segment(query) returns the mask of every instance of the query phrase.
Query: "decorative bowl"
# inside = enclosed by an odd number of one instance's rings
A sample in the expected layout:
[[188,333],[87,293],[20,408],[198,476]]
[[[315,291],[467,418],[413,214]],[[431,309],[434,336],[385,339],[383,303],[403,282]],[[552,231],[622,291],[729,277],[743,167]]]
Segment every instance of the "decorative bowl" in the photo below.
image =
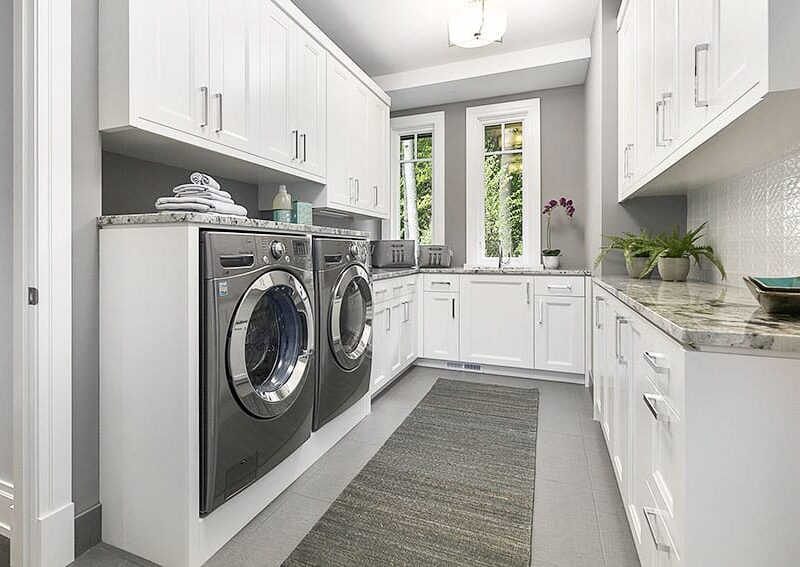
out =
[[763,291],[778,292],[800,293],[800,276],[790,277],[756,277],[750,276],[749,279]]
[[793,291],[766,291],[760,288],[759,286],[752,278],[743,277],[745,284],[761,306],[767,313],[777,315],[787,315],[800,316],[800,293]]

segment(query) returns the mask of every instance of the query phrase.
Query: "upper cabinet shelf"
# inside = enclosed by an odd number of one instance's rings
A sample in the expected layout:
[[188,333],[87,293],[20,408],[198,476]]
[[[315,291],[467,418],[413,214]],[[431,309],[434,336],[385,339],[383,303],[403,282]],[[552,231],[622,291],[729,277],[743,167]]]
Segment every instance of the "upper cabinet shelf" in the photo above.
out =
[[624,0],[618,17],[619,200],[658,194],[679,194],[735,175],[784,153],[800,143],[800,47],[800,37],[792,25],[800,20],[800,3],[777,0]]
[[[385,216],[384,208],[340,198],[326,186],[348,184],[348,170],[330,161],[341,159],[343,152],[366,156],[368,138],[388,138],[389,97],[288,0],[111,0],[100,3],[100,126],[105,150],[189,168],[207,168],[221,175],[255,183],[282,181],[311,181],[317,186],[313,196],[315,206],[368,216]],[[330,65],[335,65],[364,94],[358,114],[364,121],[341,123],[340,116],[349,114],[349,108],[332,106],[327,87]],[[364,136],[343,139],[344,149],[328,129],[362,127]],[[376,175],[359,175],[360,182],[388,191],[388,174],[385,180]],[[374,107],[380,108],[380,119],[374,122],[365,119]],[[388,151],[368,157],[388,164]],[[383,202],[386,196],[370,198],[370,203]],[[388,166],[379,165],[375,170],[388,173]],[[363,170],[373,166],[364,161]]]

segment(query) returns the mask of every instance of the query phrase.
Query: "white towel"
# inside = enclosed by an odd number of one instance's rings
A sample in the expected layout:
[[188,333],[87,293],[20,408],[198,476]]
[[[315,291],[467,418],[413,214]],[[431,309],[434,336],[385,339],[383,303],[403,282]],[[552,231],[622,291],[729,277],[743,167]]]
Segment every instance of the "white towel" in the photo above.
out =
[[190,181],[194,184],[200,185],[212,188],[218,190],[222,189],[221,188],[220,184],[212,177],[206,174],[199,172],[195,172],[190,175]]
[[[173,207],[180,207],[200,205],[206,207],[208,211],[224,214],[239,216],[247,216],[248,212],[245,208],[239,205],[201,197],[189,196],[179,196],[175,197],[164,197],[157,199],[156,204],[157,209],[166,205],[174,206],[167,210],[180,210]],[[195,207],[188,210],[198,210]]]
[[217,189],[202,185],[194,184],[183,184],[173,188],[173,193],[178,196],[189,195],[195,195],[204,194],[206,197],[232,203],[234,202],[230,193],[223,190]]
[[209,206],[196,203],[157,203],[155,206],[158,211],[171,211],[194,212],[199,212],[206,213],[212,211]]

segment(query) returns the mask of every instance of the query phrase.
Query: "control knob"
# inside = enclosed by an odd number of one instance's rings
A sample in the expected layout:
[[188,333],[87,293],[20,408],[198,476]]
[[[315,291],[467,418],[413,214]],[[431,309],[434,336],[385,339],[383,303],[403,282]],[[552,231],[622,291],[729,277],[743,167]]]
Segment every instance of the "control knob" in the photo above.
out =
[[282,242],[278,241],[273,241],[270,246],[270,251],[272,255],[275,259],[280,259],[285,255],[286,251],[285,246]]

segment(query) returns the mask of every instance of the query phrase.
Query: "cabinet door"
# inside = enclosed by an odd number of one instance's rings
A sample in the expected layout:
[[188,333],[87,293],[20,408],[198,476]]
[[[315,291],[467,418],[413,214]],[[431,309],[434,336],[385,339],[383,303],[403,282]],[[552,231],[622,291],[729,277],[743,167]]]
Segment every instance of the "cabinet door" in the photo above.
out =
[[605,315],[607,308],[607,300],[600,293],[595,292],[594,297],[594,310],[592,340],[592,366],[594,412],[595,416],[602,422],[604,410],[603,399],[604,390],[606,382],[606,363],[607,337],[608,333],[605,327]]
[[497,276],[462,276],[460,286],[462,312],[460,332],[461,361],[468,362],[532,369],[534,365],[534,336],[533,277],[501,275]]
[[636,139],[633,153],[629,157],[630,167],[635,164],[636,168],[634,173],[637,178],[657,164],[657,149],[655,137],[656,118],[654,102],[656,98],[656,92],[653,60],[654,46],[654,26],[653,17],[654,5],[658,0],[637,0],[635,9],[636,25],[635,83],[635,106],[629,110],[636,115]]
[[426,358],[455,361],[459,360],[459,328],[458,319],[459,315],[458,294],[433,292],[427,292],[423,294],[424,308],[423,338],[424,354]]
[[678,99],[679,117],[678,131],[682,140],[688,139],[705,125],[708,105],[707,101],[709,86],[708,51],[711,33],[708,27],[710,6],[708,2],[697,2],[697,0],[678,0],[678,20],[679,38],[678,71],[679,95]]
[[620,28],[618,32],[618,43],[619,57],[618,61],[619,147],[619,163],[618,167],[619,183],[619,195],[621,199],[632,185],[637,171],[636,153],[637,149],[637,97],[636,80],[637,66],[636,47],[637,49],[636,32],[637,27],[636,14],[637,2],[629,2]]
[[537,308],[535,338],[535,369],[540,370],[583,374],[585,370],[585,302],[583,297],[574,297],[545,296],[536,298]]
[[211,138],[233,148],[257,154],[259,149],[260,109],[259,91],[259,33],[258,0],[210,0],[211,24],[209,30],[211,90],[210,112]]
[[417,301],[415,296],[411,296],[406,298],[403,304],[405,310],[403,328],[401,335],[401,346],[402,368],[406,368],[416,360],[417,356],[417,346],[418,342],[417,337]]
[[184,132],[205,137],[210,130],[208,113],[209,109],[209,7],[208,0],[178,0],[167,2],[145,0],[131,4],[133,25],[132,30],[131,47],[135,60],[135,79],[131,84],[132,111],[139,117]]
[[332,57],[327,57],[326,101],[327,127],[327,160],[326,171],[327,193],[329,204],[349,207],[352,203],[352,184],[348,174],[349,134],[349,109],[348,104],[351,76],[348,70]]
[[403,353],[403,334],[405,323],[405,303],[402,301],[394,301],[391,306],[390,321],[390,336],[389,340],[391,344],[390,353],[389,371],[390,377],[394,377],[401,371],[404,366],[405,357]]
[[676,130],[678,123],[678,63],[679,51],[678,44],[679,24],[678,11],[679,5],[678,0],[656,0],[653,4],[653,70],[654,90],[651,105],[655,118],[655,157],[657,162],[670,153],[677,137]]
[[764,0],[706,0],[711,2],[711,39],[708,52],[709,60],[709,70],[711,74],[709,97],[709,120],[722,112],[762,80],[766,80],[768,61],[768,2]]
[[295,25],[295,34],[296,64],[292,67],[296,69],[296,87],[295,127],[299,133],[299,165],[304,170],[321,176],[325,174],[326,124],[326,107],[325,90],[326,68],[326,51],[307,33]]
[[359,205],[363,207],[382,214],[387,212],[388,166],[389,153],[388,146],[388,126],[389,120],[387,107],[378,97],[370,93],[369,97],[368,118],[368,151],[369,155],[366,187],[362,188]]
[[618,328],[617,335],[618,339],[616,372],[614,378],[614,415],[611,429],[613,438],[612,459],[617,477],[623,502],[630,503],[631,487],[632,487],[631,474],[632,435],[631,426],[632,397],[634,389],[633,378],[633,368],[635,353],[640,350],[642,329],[637,320],[633,319],[626,310],[619,310],[617,314]]
[[389,361],[391,357],[390,325],[389,320],[391,309],[390,304],[384,304],[375,307],[373,318],[373,344],[371,382],[371,393],[373,394],[385,384],[390,379],[390,368]]
[[292,51],[292,30],[294,25],[290,18],[271,1],[261,1],[261,56],[260,60],[261,102],[261,131],[262,141],[260,154],[266,158],[287,165],[293,165],[297,155],[298,133],[292,131],[290,117],[293,111],[291,104],[293,97],[293,79],[291,55]]
[[352,203],[357,207],[364,208],[363,203],[369,203],[368,172],[367,138],[368,134],[368,92],[365,86],[353,76],[348,82],[347,119],[346,133],[347,155],[347,173]]

